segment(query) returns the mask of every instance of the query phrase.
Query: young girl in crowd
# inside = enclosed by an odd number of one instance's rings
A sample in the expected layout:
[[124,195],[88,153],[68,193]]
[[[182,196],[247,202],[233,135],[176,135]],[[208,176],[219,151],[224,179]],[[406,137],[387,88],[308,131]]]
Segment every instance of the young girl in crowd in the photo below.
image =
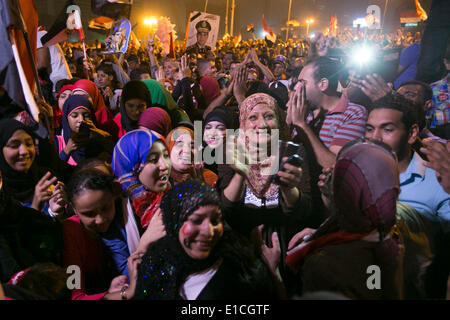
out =
[[156,300],[176,300],[180,299],[193,300],[253,299],[260,300],[277,299],[274,281],[269,269],[255,253],[255,248],[236,236],[231,230],[224,225],[219,194],[207,183],[196,180],[189,180],[177,185],[165,194],[161,203],[161,212],[166,235],[151,245],[138,266],[138,272],[136,290],[127,290],[127,297],[139,300],[143,299]]
[[114,121],[118,128],[118,133],[117,135],[119,139],[128,132],[139,128],[137,123],[141,115],[146,109],[151,107],[151,98],[147,87],[141,80],[131,80],[123,88],[120,100],[120,112],[114,117]]
[[[234,129],[233,118],[230,110],[224,106],[219,106],[209,113],[207,115],[203,123],[203,140],[204,144],[203,155],[205,157],[211,155],[211,157],[215,159],[214,163],[206,163],[204,167],[217,174],[218,172],[217,165],[220,160],[225,161],[226,130],[229,129]],[[220,152],[223,158],[220,158],[219,154]]]
[[64,85],[60,90],[57,95],[57,108],[53,107],[54,117],[54,127],[56,131],[57,134],[60,134],[62,123],[63,108],[64,104],[67,99],[71,94],[72,93],[73,85]]
[[112,66],[104,63],[100,65],[97,69],[97,82],[106,106],[113,115],[114,115],[118,112],[117,108],[119,105],[118,101],[120,94],[121,90],[121,86],[116,78],[116,74]]
[[163,137],[149,130],[138,129],[130,132],[123,136],[118,142],[115,147],[112,162],[112,169],[123,190],[128,197],[127,207],[130,212],[133,211],[140,218],[140,225],[146,229],[150,221],[156,212],[163,195],[170,187],[169,179],[171,170],[171,164],[168,149],[165,141]]
[[49,169],[38,166],[36,157],[35,138],[31,130],[20,122],[13,119],[4,119],[0,121],[0,170],[2,173],[2,184],[6,192],[23,205],[45,213],[51,216],[56,216],[63,213],[65,205],[65,197],[63,184],[59,182],[57,177]]
[[86,79],[79,79],[73,86],[72,95],[84,95],[91,99],[95,114],[95,118],[100,129],[104,130],[111,133],[114,128],[112,120],[113,119],[112,115],[105,105],[103,97],[94,82]]
[[114,145],[113,141],[108,133],[97,128],[95,124],[94,111],[93,107],[90,101],[86,96],[80,95],[69,96],[64,105],[62,124],[62,134],[56,136],[55,141],[60,159],[75,167],[80,162],[88,158],[95,157],[103,153],[111,156]]
[[192,179],[196,179],[203,180],[212,186],[215,186],[217,179],[217,175],[210,170],[203,167],[203,163],[198,164],[194,163],[196,155],[196,152],[201,152],[201,150],[195,151],[194,146],[194,132],[190,129],[186,127],[177,127],[168,134],[166,139],[169,145],[170,159],[172,164],[171,179],[172,184],[177,184],[185,180]]
[[[64,247],[63,260],[65,268],[72,265],[80,266],[81,274],[81,288],[72,289],[72,298],[77,300],[120,299],[120,290],[127,281],[129,275],[131,279],[133,270],[128,270],[128,257],[135,252],[145,252],[150,242],[154,241],[154,237],[163,236],[160,232],[161,228],[149,228],[141,239],[142,229],[136,216],[127,209],[127,199],[121,196],[120,186],[114,182],[114,176],[105,173],[97,169],[83,169],[75,174],[68,185],[69,200],[75,214],[63,222]],[[152,226],[158,223],[158,215],[153,222]]]

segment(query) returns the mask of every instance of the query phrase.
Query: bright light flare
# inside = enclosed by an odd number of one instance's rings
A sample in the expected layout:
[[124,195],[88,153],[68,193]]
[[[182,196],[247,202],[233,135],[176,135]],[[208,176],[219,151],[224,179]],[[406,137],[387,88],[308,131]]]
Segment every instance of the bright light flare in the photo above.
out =
[[373,49],[369,47],[365,46],[361,46],[363,47],[356,48],[353,53],[352,58],[353,62],[358,65],[363,66],[361,65],[366,65],[371,63],[373,59]]
[[151,17],[149,18],[145,18],[144,20],[144,24],[151,26],[153,26],[157,24],[158,22],[156,18]]

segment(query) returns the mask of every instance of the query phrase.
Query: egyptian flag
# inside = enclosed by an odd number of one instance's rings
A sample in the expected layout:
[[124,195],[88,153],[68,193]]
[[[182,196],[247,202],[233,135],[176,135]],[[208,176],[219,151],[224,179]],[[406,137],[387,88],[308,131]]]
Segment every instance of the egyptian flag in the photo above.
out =
[[108,17],[115,20],[119,20],[120,18],[124,17],[129,19],[130,17],[131,9],[133,2],[132,0],[91,0],[91,6],[92,12],[96,14],[96,15]]
[[269,41],[273,43],[277,42],[276,41],[276,36],[274,32],[269,28],[265,20],[264,14],[262,14],[262,22],[263,28],[266,33],[265,38]]
[[74,29],[68,27],[69,21],[73,15],[73,11],[71,7],[75,5],[75,0],[67,0],[66,3],[60,12],[57,18],[51,27],[45,35],[41,39],[42,45],[48,47],[57,43],[61,42],[66,41]]
[[330,13],[330,18],[329,33],[333,33],[334,34],[336,33],[337,25],[337,18],[336,13],[333,18]]
[[78,32],[80,41],[84,41],[85,37],[82,24],[80,13],[81,12],[77,10],[73,10],[71,14],[70,13],[67,22],[67,29],[70,30],[75,30]]
[[415,0],[416,11],[418,16],[419,16],[422,21],[424,21],[428,19],[428,17],[426,12],[422,7],[419,1],[420,0]]
[[[33,96],[36,85],[36,80],[34,71],[36,58],[36,41],[38,25],[38,17],[34,2],[29,0],[0,0],[0,48],[0,86],[6,90],[13,103],[19,106],[24,110],[28,107],[34,119],[37,120],[39,111]],[[27,47],[27,41],[29,44],[29,51]]]

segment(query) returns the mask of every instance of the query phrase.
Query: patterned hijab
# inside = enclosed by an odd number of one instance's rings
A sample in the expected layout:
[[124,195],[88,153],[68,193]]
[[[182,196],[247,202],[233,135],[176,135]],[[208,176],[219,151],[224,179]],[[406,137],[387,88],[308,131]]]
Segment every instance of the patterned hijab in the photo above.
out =
[[287,257],[286,264],[297,273],[304,258],[319,248],[334,244],[360,240],[376,229],[379,234],[379,244],[375,252],[377,261],[383,265],[382,269],[387,273],[394,271],[399,254],[399,240],[393,236],[394,225],[396,220],[396,203],[399,192],[399,175],[396,157],[383,145],[374,141],[358,141],[347,144],[340,152],[334,168],[333,177],[334,203],[336,212],[320,226],[308,242],[304,242],[299,250]]
[[154,142],[161,141],[168,147],[163,137],[156,133],[149,130],[139,129],[130,132],[123,136],[117,143],[114,149],[112,161],[112,169],[116,177],[121,185],[123,190],[129,197],[138,216],[141,217],[141,225],[145,228],[153,215],[156,212],[157,206],[161,200],[164,193],[158,193],[149,191],[139,180],[139,175],[146,163],[149,152]]

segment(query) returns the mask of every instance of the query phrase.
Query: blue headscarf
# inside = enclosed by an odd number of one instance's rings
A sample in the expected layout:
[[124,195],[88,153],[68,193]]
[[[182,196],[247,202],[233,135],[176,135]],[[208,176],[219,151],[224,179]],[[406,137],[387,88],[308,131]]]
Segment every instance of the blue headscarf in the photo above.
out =
[[117,143],[114,149],[112,161],[112,168],[116,177],[120,183],[124,192],[128,194],[132,200],[134,200],[145,194],[145,186],[139,181],[138,177],[145,164],[152,145],[156,140],[162,140],[162,137],[149,130],[143,129],[139,129],[126,133]]

